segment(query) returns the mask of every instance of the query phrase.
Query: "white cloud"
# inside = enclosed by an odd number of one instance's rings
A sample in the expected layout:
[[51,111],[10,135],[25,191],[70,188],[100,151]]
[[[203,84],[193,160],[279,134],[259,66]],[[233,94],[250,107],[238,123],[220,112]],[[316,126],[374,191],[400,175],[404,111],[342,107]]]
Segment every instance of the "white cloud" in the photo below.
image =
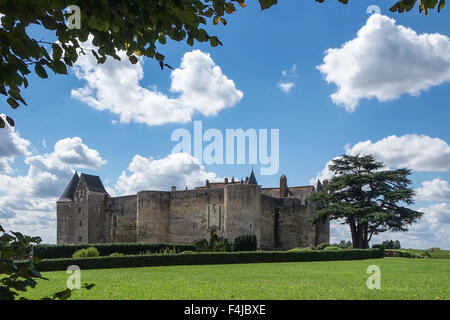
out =
[[97,65],[95,58],[91,55],[81,56],[76,64],[75,73],[78,78],[86,81],[86,86],[72,91],[72,97],[77,99],[100,111],[109,111],[120,116],[120,122],[125,123],[136,122],[152,126],[170,123],[186,123],[192,120],[193,115],[197,112],[206,116],[215,116],[222,110],[236,105],[243,97],[243,93],[235,88],[235,83],[224,75],[220,67],[216,65],[210,55],[199,50],[195,50],[184,54],[180,67],[172,71],[171,76],[172,81],[170,91],[176,96],[172,97],[159,91],[155,87],[145,88],[138,83],[144,78],[143,63],[144,59],[140,59],[136,65],[132,65],[124,52],[117,52],[122,60],[118,61],[109,58],[104,65]]
[[129,165],[128,172],[124,171],[119,178],[114,188],[121,194],[133,194],[140,191],[147,190],[170,190],[171,186],[175,186],[179,189],[192,188],[206,184],[206,180],[217,181],[218,179],[215,173],[210,172],[206,172],[204,168],[197,159],[186,153],[178,153],[169,155],[165,158],[156,160],[152,158],[145,158],[137,154],[133,159]]
[[405,94],[416,96],[434,86],[450,81],[450,42],[447,36],[439,34],[418,34],[413,30],[397,24],[395,20],[383,15],[373,14],[367,21],[366,25],[359,30],[356,38],[343,44],[341,48],[329,49],[326,53],[323,64],[317,67],[324,76],[327,82],[336,84],[338,88],[337,92],[331,95],[333,102],[351,112],[355,111],[361,99],[370,99],[375,98],[382,102],[393,100],[398,98]]
[[97,169],[106,164],[106,160],[102,160],[97,150],[90,149],[85,145],[82,142],[81,138],[76,137],[74,138],[68,138],[61,140],[56,143],[54,152],[57,156],[60,161],[64,163],[80,167],[86,168]]
[[[20,137],[19,133],[15,131],[14,127],[9,126],[9,125],[5,120],[6,124],[4,129],[0,129],[0,173],[11,173],[12,169],[10,166],[16,156],[24,156],[30,154],[29,150],[28,150],[30,143],[29,141]],[[6,118],[4,114],[0,114],[0,116],[4,119]]]
[[4,194],[0,196],[0,221],[3,227],[29,235],[37,235],[42,236],[45,242],[55,242],[56,224],[56,201],[72,177],[75,167],[84,168],[100,168],[106,161],[101,158],[97,151],[89,148],[83,144],[81,139],[76,137],[61,140],[56,143],[53,152],[41,155],[27,155],[24,161],[28,166],[28,174],[21,176],[14,176],[6,174],[0,174],[0,192]]
[[416,199],[424,201],[445,201],[450,200],[450,188],[448,182],[440,179],[441,178],[437,178],[431,181],[426,181],[422,183],[422,187],[416,190]]
[[[410,134],[401,136],[390,136],[375,142],[369,140],[357,143],[353,146],[349,145],[345,145],[345,154],[354,156],[358,154],[363,155],[371,154],[375,157],[377,161],[382,161],[387,167],[404,168],[408,168],[414,171],[423,172],[444,172],[450,170],[450,146],[444,141],[438,138],[432,138],[425,135]],[[312,184],[319,179],[323,180],[332,178],[333,174],[327,167],[331,164],[331,160],[320,173],[314,178],[310,180]]]
[[[322,171],[318,173],[317,174],[315,178],[310,179],[310,184],[312,185],[316,185],[317,181],[319,180],[322,182],[326,180],[330,180],[334,175],[334,173],[330,171],[328,167],[332,164],[332,159],[331,161],[330,161],[327,163]],[[340,157],[337,157],[333,159],[333,160],[338,158]]]
[[278,86],[282,92],[284,92],[286,94],[290,93],[291,90],[295,87],[295,83],[291,82],[280,82],[279,81]]
[[372,154],[379,161],[385,162],[386,166],[400,168],[405,167],[415,171],[428,172],[441,172],[450,170],[450,146],[444,141],[438,138],[432,138],[425,135],[409,134],[401,136],[390,136],[374,143],[370,140],[357,143],[353,147],[347,146],[346,153],[350,155],[363,154]]
[[295,84],[294,79],[298,78],[297,74],[296,73],[297,67],[295,63],[289,70],[283,70],[282,72],[282,76],[287,79],[283,81],[278,82],[278,87],[283,93],[288,94],[295,88]]

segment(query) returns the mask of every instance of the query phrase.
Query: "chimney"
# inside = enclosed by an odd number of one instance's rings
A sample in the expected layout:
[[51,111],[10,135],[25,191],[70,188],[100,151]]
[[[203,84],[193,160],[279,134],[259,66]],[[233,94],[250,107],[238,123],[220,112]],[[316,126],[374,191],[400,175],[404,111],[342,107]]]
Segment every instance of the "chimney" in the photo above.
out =
[[225,185],[228,185],[229,183],[229,182],[228,178],[225,178]]
[[206,188],[211,188],[211,185],[209,180],[206,180]]
[[172,186],[171,189],[172,192],[175,192],[177,190],[176,186]]
[[280,198],[284,198],[288,197],[288,192],[287,179],[286,175],[282,175],[280,179],[280,192],[279,196]]

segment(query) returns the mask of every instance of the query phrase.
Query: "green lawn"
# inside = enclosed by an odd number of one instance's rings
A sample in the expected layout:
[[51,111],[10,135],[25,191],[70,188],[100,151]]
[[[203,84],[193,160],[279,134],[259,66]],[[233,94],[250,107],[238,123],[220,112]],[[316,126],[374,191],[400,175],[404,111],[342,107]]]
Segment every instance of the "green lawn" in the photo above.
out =
[[[450,261],[438,259],[421,259],[387,258],[372,260],[324,262],[282,263],[233,265],[157,267],[147,268],[91,270],[82,271],[82,282],[97,284],[91,291],[83,290],[74,293],[72,299],[144,299],[171,300],[186,299],[190,300],[203,299],[259,299],[263,300],[290,299],[450,299]],[[66,280],[68,275],[64,272],[49,272],[43,274],[51,281],[41,281],[37,287],[31,290],[27,297],[34,299],[65,289]],[[369,276],[366,272],[369,265],[379,265],[382,275],[381,290],[367,290],[366,281]]]

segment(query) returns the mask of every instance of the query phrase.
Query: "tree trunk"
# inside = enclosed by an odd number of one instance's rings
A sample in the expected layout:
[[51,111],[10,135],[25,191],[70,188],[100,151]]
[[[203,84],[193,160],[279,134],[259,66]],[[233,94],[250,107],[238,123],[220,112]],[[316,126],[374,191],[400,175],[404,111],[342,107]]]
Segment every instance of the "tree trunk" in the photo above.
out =
[[367,233],[368,235],[368,228],[366,222],[365,224],[357,225],[354,221],[350,220],[349,223],[352,236],[353,248],[356,249],[366,249],[369,247]]
[[358,248],[357,230],[356,228],[355,221],[354,223],[353,219],[349,219],[349,223],[352,237],[352,240],[353,248]]

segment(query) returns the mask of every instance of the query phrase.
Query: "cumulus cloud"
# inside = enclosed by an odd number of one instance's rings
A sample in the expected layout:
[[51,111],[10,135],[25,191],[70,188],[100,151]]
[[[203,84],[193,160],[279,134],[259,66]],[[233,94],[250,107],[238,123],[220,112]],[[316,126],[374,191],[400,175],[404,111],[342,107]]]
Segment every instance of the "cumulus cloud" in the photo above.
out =
[[[345,153],[354,156],[358,154],[362,155],[371,154],[379,161],[384,162],[387,167],[403,168],[405,167],[420,172],[442,172],[450,170],[450,147],[445,141],[438,138],[432,138],[425,135],[410,134],[401,136],[390,136],[375,142],[369,140],[357,143],[353,146],[349,145],[345,145]],[[311,180],[311,184],[318,179],[330,179],[334,174],[327,168],[331,164],[330,160],[322,171],[318,173],[316,177]]]
[[355,144],[353,147],[347,146],[346,153],[350,155],[365,154],[373,154],[377,160],[384,162],[387,166],[399,168],[405,167],[415,171],[428,172],[441,172],[450,170],[450,147],[445,141],[438,138],[432,138],[426,135],[408,134],[409,135],[397,136],[394,135],[375,142],[369,140]]
[[60,161],[67,164],[85,168],[97,169],[106,164],[106,160],[102,160],[98,151],[89,148],[82,143],[82,139],[78,137],[73,138],[68,138],[61,140],[56,143],[54,152],[57,156]]
[[56,238],[56,201],[72,177],[75,167],[82,168],[99,168],[107,162],[102,159],[96,150],[91,149],[82,143],[81,137],[62,139],[56,143],[53,152],[40,155],[27,154],[24,161],[28,168],[27,175],[17,176],[6,174],[0,174],[0,220],[3,227],[30,235],[41,235],[46,242],[54,242]]
[[437,177],[435,180],[422,182],[422,187],[416,189],[416,199],[424,201],[435,201],[437,202],[450,200],[450,188],[448,182]]
[[119,116],[122,123],[142,123],[152,126],[161,125],[169,123],[186,123],[192,120],[193,115],[197,113],[207,116],[215,116],[222,110],[236,105],[243,97],[243,93],[235,88],[235,83],[224,75],[220,67],[216,65],[210,55],[199,50],[195,50],[184,54],[180,67],[171,72],[171,96],[160,91],[156,87],[144,88],[138,83],[144,78],[143,59],[139,60],[137,64],[132,65],[124,52],[117,52],[122,61],[110,59],[103,65],[98,65],[96,59],[91,55],[81,56],[75,67],[75,73],[78,78],[87,82],[84,87],[72,91],[71,96],[100,111],[109,111]]
[[168,190],[175,185],[178,189],[191,188],[204,185],[206,180],[217,181],[218,179],[215,173],[205,171],[205,168],[201,165],[197,159],[186,153],[174,153],[162,159],[156,159],[143,157],[139,155],[135,156],[129,165],[128,170],[123,172],[116,183],[115,188],[120,194],[133,194],[140,191],[147,190]]
[[[6,126],[0,130],[0,173],[11,173],[12,169],[10,166],[16,156],[25,156],[31,153],[28,150],[30,143],[29,141],[20,137],[19,133],[15,131],[14,127],[9,126],[9,125],[5,120]],[[4,114],[0,114],[0,116],[4,119],[6,118]]]
[[375,98],[381,102],[393,100],[398,98],[405,94],[417,96],[431,87],[450,81],[450,42],[447,36],[439,34],[419,34],[410,28],[398,25],[395,20],[383,15],[375,14],[370,17],[354,39],[345,43],[341,47],[327,50],[323,64],[317,67],[324,76],[327,82],[336,84],[338,89],[331,97],[334,103],[344,107],[347,111],[352,112],[356,109],[361,100]]

